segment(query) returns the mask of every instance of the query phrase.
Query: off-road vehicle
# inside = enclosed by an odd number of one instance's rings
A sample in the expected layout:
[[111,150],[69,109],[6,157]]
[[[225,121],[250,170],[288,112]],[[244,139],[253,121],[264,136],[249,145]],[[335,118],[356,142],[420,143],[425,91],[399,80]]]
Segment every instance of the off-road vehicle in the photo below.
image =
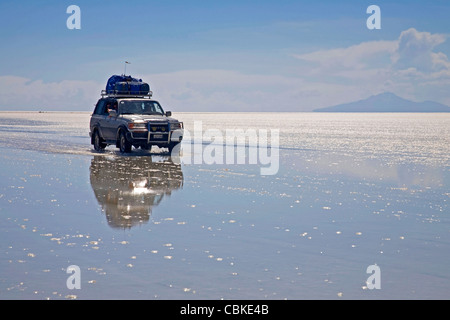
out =
[[90,120],[90,131],[91,143],[96,151],[102,151],[109,145],[113,145],[119,148],[121,153],[131,153],[132,147],[150,150],[152,146],[156,146],[164,148],[168,148],[170,153],[174,148],[178,149],[183,137],[183,123],[171,117],[171,111],[164,111],[158,101],[152,99],[152,91],[144,94],[139,93],[135,94],[127,92],[110,92],[103,90],[101,96],[96,105]]

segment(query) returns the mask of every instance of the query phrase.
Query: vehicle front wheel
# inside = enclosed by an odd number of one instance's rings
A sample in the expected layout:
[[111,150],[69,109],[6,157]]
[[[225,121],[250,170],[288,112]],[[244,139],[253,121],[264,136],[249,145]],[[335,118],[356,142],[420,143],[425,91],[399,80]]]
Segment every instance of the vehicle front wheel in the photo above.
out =
[[105,144],[99,133],[97,129],[94,133],[93,140],[94,150],[98,152],[99,152],[103,151],[106,147],[106,142]]
[[119,138],[119,144],[120,152],[123,153],[130,153],[131,151],[132,145],[126,138],[125,132],[121,131]]

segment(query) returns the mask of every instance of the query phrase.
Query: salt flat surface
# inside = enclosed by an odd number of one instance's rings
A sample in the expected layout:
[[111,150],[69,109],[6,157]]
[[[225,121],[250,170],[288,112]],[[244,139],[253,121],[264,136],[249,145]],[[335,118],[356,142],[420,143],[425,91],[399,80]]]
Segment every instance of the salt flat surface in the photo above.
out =
[[[122,156],[111,146],[102,154],[93,153],[89,137],[89,113],[9,113],[0,113],[0,227],[2,238],[0,249],[0,299],[450,299],[450,234],[449,213],[450,115],[444,114],[208,113],[175,113],[174,117],[184,122],[186,129],[193,131],[196,121],[202,121],[203,130],[216,129],[223,132],[227,129],[280,129],[279,168],[277,175],[261,176],[259,164],[187,164],[174,161],[165,150],[156,148],[149,152],[135,150],[132,155]],[[381,289],[368,289],[366,267],[377,264],[381,271]],[[68,289],[66,268],[75,264],[81,269],[81,289]],[[185,143],[183,157],[196,151]]]

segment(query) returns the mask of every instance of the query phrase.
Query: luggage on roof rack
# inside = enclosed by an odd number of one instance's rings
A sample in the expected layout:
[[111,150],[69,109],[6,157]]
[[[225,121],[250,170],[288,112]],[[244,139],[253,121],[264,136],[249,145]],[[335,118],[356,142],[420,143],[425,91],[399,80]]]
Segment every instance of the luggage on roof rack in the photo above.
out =
[[150,86],[146,83],[139,79],[139,80],[130,76],[120,75],[113,75],[108,79],[106,87],[106,94],[133,95],[149,95],[151,91],[150,90]]

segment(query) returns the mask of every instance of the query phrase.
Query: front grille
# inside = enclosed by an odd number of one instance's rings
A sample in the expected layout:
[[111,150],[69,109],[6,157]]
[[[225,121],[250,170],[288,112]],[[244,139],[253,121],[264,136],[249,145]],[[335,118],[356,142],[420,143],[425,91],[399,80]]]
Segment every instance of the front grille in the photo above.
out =
[[148,129],[150,133],[157,133],[155,132],[164,133],[168,133],[169,131],[169,124],[167,123],[160,124],[156,123],[149,123],[148,125]]
[[148,123],[149,138],[149,142],[168,142],[169,138],[169,124],[167,123]]

